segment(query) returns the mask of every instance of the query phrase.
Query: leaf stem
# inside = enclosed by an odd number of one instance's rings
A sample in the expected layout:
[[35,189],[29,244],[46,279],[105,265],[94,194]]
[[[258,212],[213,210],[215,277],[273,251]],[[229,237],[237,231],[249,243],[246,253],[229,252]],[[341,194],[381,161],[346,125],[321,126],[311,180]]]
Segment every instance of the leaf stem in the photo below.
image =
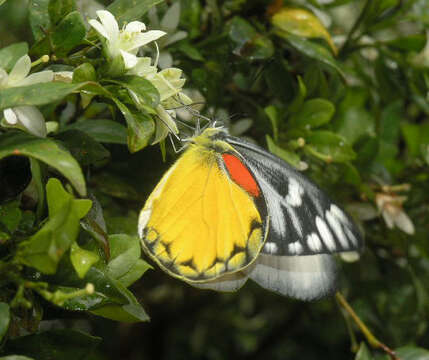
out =
[[381,349],[389,355],[392,360],[400,360],[396,355],[394,351],[375,337],[375,336],[369,329],[356,313],[344,297],[340,292],[336,292],[336,298],[338,302],[342,307],[350,316],[363,334],[366,338],[368,342],[373,348],[377,348]]

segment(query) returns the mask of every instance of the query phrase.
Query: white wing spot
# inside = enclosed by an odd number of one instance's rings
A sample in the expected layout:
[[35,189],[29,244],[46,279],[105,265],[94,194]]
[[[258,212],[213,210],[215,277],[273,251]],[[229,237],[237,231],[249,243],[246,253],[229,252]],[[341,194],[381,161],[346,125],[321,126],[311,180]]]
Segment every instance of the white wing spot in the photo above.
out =
[[333,230],[334,232],[341,244],[344,248],[348,248],[349,246],[347,237],[342,229],[342,225],[338,218],[329,211],[326,211],[326,218],[328,222],[328,223]]
[[330,210],[333,215],[338,219],[347,224],[349,224],[349,220],[348,219],[345,215],[343,211],[337,206],[335,204],[331,204]]
[[299,241],[295,241],[295,242],[288,244],[288,250],[291,254],[295,254],[298,255],[302,253],[303,249],[303,247]]
[[324,220],[323,220],[318,216],[316,216],[316,225],[323,242],[330,251],[332,251],[336,249],[336,244],[331,232],[330,231],[327,225]]
[[267,242],[264,246],[264,250],[271,254],[276,254],[278,251],[278,247],[276,243],[272,242]]
[[356,237],[353,233],[349,228],[345,227],[345,230],[348,237],[351,242],[355,245],[359,244],[358,243],[358,241]]
[[307,236],[307,243],[310,250],[315,251],[319,251],[323,248],[322,247],[321,241],[319,237],[316,233],[312,233]]
[[299,206],[302,204],[302,195],[304,194],[304,190],[300,184],[294,178],[290,178],[289,180],[288,189],[288,193],[285,198],[286,202],[290,205],[294,207]]

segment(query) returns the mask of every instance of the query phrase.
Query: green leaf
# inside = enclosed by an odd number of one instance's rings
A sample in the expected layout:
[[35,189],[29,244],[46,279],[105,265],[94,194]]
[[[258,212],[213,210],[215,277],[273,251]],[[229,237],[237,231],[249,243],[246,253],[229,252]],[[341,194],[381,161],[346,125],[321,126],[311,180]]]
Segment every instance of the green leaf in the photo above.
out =
[[19,251],[17,256],[21,263],[35,268],[45,274],[52,274],[56,272],[58,263],[62,256],[70,247],[77,237],[79,230],[79,220],[84,217],[91,207],[91,201],[86,199],[75,200],[72,195],[65,191],[59,180],[52,178],[48,181],[46,188],[49,213],[49,219],[39,231],[28,240],[20,243]]
[[8,329],[10,321],[10,314],[9,305],[3,302],[0,302],[0,342],[2,341]]
[[50,0],[31,0],[29,6],[29,19],[33,35],[37,43],[41,39],[45,37],[45,32],[49,30],[51,26],[48,9],[49,3]]
[[65,127],[65,130],[75,129],[83,132],[87,134],[97,141],[104,143],[127,144],[127,129],[121,124],[115,121],[106,119],[84,119],[76,122]]
[[128,287],[136,281],[141,278],[144,273],[149,269],[153,269],[152,268],[148,263],[141,259],[137,259],[137,260],[129,270],[122,276],[117,279],[124,287]]
[[49,3],[48,7],[48,11],[51,23],[53,24],[57,24],[59,22],[67,15],[71,12],[75,10],[76,10],[76,5],[74,1],[75,0],[50,0]]
[[315,131],[306,137],[307,146],[303,147],[311,154],[327,162],[346,162],[354,159],[356,155],[351,146],[347,143],[345,139],[334,133],[327,131]]
[[429,350],[423,348],[411,346],[406,346],[399,348],[395,349],[395,352],[398,358],[402,360],[429,360]]
[[131,236],[124,234],[119,234],[117,235],[110,235],[109,240],[111,253],[111,257],[109,262],[107,266],[107,274],[117,279],[126,274],[140,257],[141,255],[141,250],[139,238],[135,236]]
[[43,213],[45,205],[45,192],[43,180],[42,175],[42,170],[39,161],[33,158],[30,158],[31,171],[32,175],[32,180],[34,183],[38,196],[37,211],[36,209],[37,218],[40,219]]
[[0,135],[0,159],[13,155],[18,155],[31,157],[39,160],[58,170],[63,176],[67,178],[81,196],[86,196],[86,187],[83,175],[79,165],[70,153],[53,140],[46,138],[41,138],[23,133],[10,132],[6,134]]
[[71,262],[80,278],[84,278],[87,272],[91,266],[99,261],[99,256],[94,252],[83,249],[78,246],[76,242],[71,245],[70,256]]
[[291,116],[289,120],[292,126],[304,127],[309,129],[321,126],[329,122],[331,119],[335,111],[334,105],[330,101],[320,98],[307,100],[302,106],[302,110],[299,112]]
[[233,51],[233,53],[239,56],[247,58],[250,60],[260,60],[270,58],[274,53],[274,46],[270,39],[259,34],[251,24],[242,18],[237,16],[232,19],[229,28],[229,37],[236,45]]
[[344,73],[339,64],[325,47],[319,44],[291,34],[280,33],[279,35],[289,42],[294,48],[309,58],[317,60],[326,65],[330,68],[334,70],[344,79],[345,79]]
[[111,12],[116,18],[120,26],[125,22],[130,22],[134,20],[138,20],[151,8],[160,3],[164,0],[116,0],[108,6],[107,10]]
[[90,198],[92,201],[92,206],[90,210],[86,216],[81,220],[81,224],[82,228],[86,230],[97,242],[99,246],[103,249],[105,257],[108,260],[110,257],[110,245],[109,247],[106,225],[103,213],[103,210],[99,202],[96,197],[92,194],[90,194]]
[[365,343],[363,342],[362,342],[356,355],[355,360],[372,360],[373,358]]
[[56,139],[61,140],[81,166],[93,165],[98,166],[105,164],[110,157],[110,152],[102,145],[89,135],[79,130],[72,129],[61,132],[56,137]]
[[0,223],[4,224],[7,230],[12,233],[16,230],[20,222],[22,214],[19,205],[19,201],[13,201],[8,203],[0,205]]
[[20,58],[28,53],[28,44],[25,42],[19,42],[21,43],[16,43],[0,49],[0,68],[2,68],[9,73],[13,67],[19,58]]
[[329,33],[317,17],[308,10],[296,8],[282,8],[281,10],[275,13],[271,20],[271,22],[277,31],[294,34],[295,36],[314,38],[323,38],[329,45],[334,53],[335,54],[337,53],[337,49]]
[[0,357],[0,360],[33,360],[33,358],[25,357],[27,356],[15,355],[8,355],[10,356]]
[[278,112],[276,107],[272,105],[270,105],[264,109],[265,114],[267,115],[270,120],[272,126],[274,142],[278,142],[278,135],[279,117]]
[[269,135],[266,135],[266,139],[269,151],[275,155],[282,159],[294,167],[298,169],[300,166],[300,157],[295,153],[286,150],[276,145]]
[[78,11],[74,11],[69,14],[58,24],[53,33],[51,37],[52,44],[55,52],[58,56],[64,56],[71,50],[80,44],[84,38],[86,34],[86,29],[82,17]]
[[124,116],[128,126],[128,130],[127,139],[128,147],[131,153],[137,152],[147,146],[150,142],[155,131],[155,125],[153,119],[149,115],[142,113],[133,113],[122,103],[118,99],[113,99],[121,112]]
[[9,88],[0,90],[0,110],[12,107],[26,105],[43,105],[52,103],[60,100],[72,93],[79,90],[88,83],[75,84],[58,82],[51,82],[49,83],[42,83],[26,86]]
[[97,77],[97,75],[95,69],[92,64],[88,63],[84,63],[80,65],[73,71],[73,83],[78,83],[88,81],[96,81]]
[[[159,104],[160,100],[160,95],[158,91],[152,84],[150,81],[138,76],[131,75],[121,76],[118,80],[109,81],[122,86],[135,94],[138,100],[136,104],[137,108],[141,107],[146,110],[151,111],[155,111],[154,108]],[[148,106],[151,109],[147,109]]]
[[411,35],[398,37],[398,38],[388,41],[385,44],[393,48],[401,51],[414,52],[418,53],[424,49],[426,42],[426,36],[422,34],[413,34]]
[[50,360],[54,359],[69,360],[83,360],[88,359],[95,348],[101,341],[101,338],[92,336],[79,331],[67,329],[60,329],[58,330],[51,330],[36,334],[18,337],[8,341],[5,351],[9,353],[19,353],[26,356],[33,356],[37,353],[37,360]]

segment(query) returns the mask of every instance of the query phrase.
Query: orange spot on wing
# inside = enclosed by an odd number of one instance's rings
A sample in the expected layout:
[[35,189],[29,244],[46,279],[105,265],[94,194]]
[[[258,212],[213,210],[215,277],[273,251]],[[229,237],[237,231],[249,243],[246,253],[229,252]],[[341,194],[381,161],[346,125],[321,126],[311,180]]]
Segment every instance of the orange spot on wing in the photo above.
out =
[[249,171],[245,165],[241,162],[239,158],[231,154],[226,153],[221,155],[222,156],[228,171],[232,180],[254,197],[258,197],[260,194],[260,189],[253,176]]

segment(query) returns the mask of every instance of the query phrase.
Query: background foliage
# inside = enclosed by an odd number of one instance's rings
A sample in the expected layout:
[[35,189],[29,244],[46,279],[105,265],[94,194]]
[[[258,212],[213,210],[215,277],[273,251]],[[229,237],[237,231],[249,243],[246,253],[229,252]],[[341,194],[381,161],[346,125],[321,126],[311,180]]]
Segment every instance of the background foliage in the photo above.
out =
[[[0,130],[0,320],[0,359],[223,359],[228,358],[311,359],[388,359],[387,355],[359,332],[349,315],[331,298],[307,304],[278,296],[249,283],[236,294],[220,294],[194,289],[152,268],[142,258],[136,228],[138,210],[175,156],[169,144],[150,146],[159,121],[154,111],[160,99],[157,90],[146,81],[112,76],[105,70],[96,34],[86,23],[96,9],[106,5],[121,23],[141,19],[152,29],[164,28],[170,38],[182,31],[181,39],[169,44],[160,40],[161,58],[184,71],[189,96],[196,102],[202,102],[201,113],[225,121],[232,133],[249,137],[303,171],[353,214],[365,234],[367,248],[359,261],[350,263],[340,259],[340,289],[367,328],[404,360],[429,359],[429,296],[429,44],[429,2],[425,0],[343,0],[319,1],[181,0],[179,24],[162,17],[177,1],[121,0],[100,2],[65,0],[0,0],[0,66],[8,72],[22,55],[29,53],[33,61],[46,54],[51,56],[49,62],[34,64],[34,70],[74,71],[73,82],[61,81],[0,90],[0,110],[26,104],[38,106],[47,121],[48,137],[37,137],[20,129],[8,127],[3,118]],[[133,88],[144,106],[139,108],[126,90]],[[157,3],[158,14],[147,11]]]

